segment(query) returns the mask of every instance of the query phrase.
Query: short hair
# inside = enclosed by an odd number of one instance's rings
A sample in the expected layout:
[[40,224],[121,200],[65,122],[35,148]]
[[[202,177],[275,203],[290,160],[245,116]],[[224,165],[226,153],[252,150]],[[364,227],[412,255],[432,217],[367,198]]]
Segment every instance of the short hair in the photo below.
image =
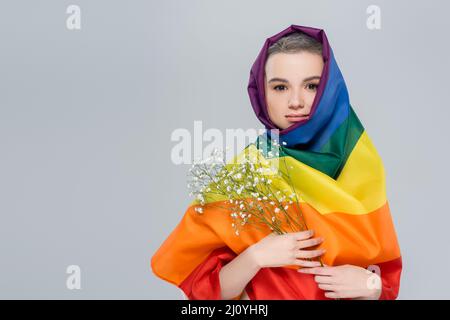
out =
[[300,32],[293,32],[281,38],[270,46],[268,50],[267,58],[276,53],[295,53],[305,51],[322,56],[322,44],[318,41],[312,37],[304,33]]

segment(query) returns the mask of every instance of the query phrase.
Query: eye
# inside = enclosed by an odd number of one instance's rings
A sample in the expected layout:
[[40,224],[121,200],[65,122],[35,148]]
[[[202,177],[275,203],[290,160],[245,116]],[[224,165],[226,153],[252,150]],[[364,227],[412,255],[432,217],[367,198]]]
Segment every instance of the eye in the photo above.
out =
[[282,85],[278,85],[274,87],[274,90],[279,91],[284,91],[286,88],[286,86]]
[[307,85],[307,89],[315,91],[316,89],[317,91],[318,85],[319,84],[315,84],[311,83]]

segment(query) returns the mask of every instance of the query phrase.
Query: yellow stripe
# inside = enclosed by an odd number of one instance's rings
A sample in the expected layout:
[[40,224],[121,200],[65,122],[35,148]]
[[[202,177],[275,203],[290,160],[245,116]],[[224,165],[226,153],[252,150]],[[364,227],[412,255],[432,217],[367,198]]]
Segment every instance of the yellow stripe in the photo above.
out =
[[[327,214],[337,212],[355,215],[367,214],[378,209],[386,203],[385,174],[382,160],[365,130],[358,140],[345,165],[338,179],[336,180],[318,170],[303,163],[289,156],[278,158],[266,159],[260,154],[255,146],[251,145],[232,160],[228,165],[241,161],[247,156],[255,156],[264,167],[277,167],[284,173],[288,172],[291,177],[292,184],[301,202],[306,202],[321,214]],[[278,189],[290,190],[290,186],[287,182],[280,179],[274,179],[273,184]],[[208,203],[227,200],[223,195],[210,195]],[[199,204],[196,199],[190,205]]]
[[384,169],[382,161],[365,130],[361,136],[350,155],[338,179],[336,180],[321,172],[290,157],[286,158],[288,164],[292,166],[291,175],[298,192],[304,200],[322,214],[326,214],[334,212],[338,212],[356,215],[366,214],[379,208],[387,202],[386,195]]

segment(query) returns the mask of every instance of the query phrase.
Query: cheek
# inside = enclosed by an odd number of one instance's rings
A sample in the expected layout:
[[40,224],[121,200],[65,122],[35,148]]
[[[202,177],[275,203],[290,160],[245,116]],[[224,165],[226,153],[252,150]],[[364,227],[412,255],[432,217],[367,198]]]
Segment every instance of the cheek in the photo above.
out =
[[284,107],[287,103],[283,97],[282,95],[276,95],[270,94],[266,97],[266,101],[268,106],[269,111],[274,115],[284,111]]
[[314,101],[315,95],[316,97],[316,92],[307,92],[306,95],[306,104],[310,107],[311,107]]

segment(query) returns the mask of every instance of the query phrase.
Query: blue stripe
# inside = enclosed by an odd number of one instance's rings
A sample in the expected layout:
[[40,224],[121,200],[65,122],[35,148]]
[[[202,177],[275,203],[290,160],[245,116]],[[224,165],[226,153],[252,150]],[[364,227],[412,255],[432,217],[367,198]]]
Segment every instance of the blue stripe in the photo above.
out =
[[343,77],[334,57],[332,49],[330,47],[329,73],[328,80],[322,96],[316,109],[315,113],[309,121],[292,131],[280,136],[280,142],[286,142],[286,147],[292,147],[298,144],[310,144],[307,150],[319,151],[341,124],[346,120],[349,115],[349,108],[350,108],[348,91]]

